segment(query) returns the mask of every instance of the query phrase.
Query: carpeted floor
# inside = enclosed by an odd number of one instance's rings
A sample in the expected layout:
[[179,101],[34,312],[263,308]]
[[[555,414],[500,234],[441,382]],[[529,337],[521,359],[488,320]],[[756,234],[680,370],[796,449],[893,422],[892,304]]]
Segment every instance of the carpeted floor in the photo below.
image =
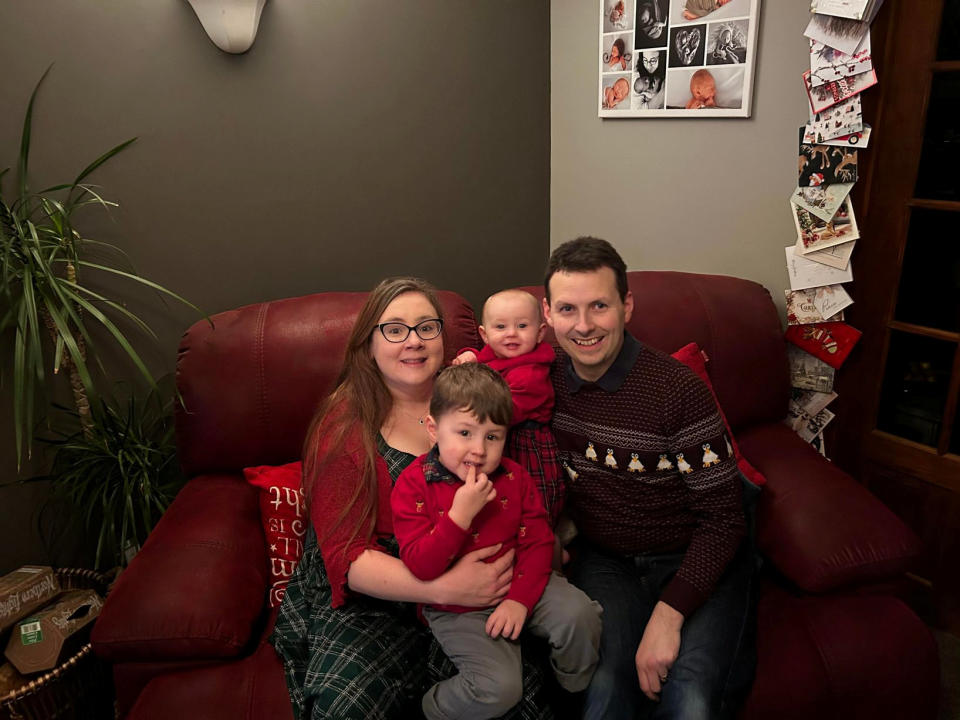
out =
[[960,720],[960,637],[940,631],[934,631],[940,654],[941,676],[941,698],[939,720]]

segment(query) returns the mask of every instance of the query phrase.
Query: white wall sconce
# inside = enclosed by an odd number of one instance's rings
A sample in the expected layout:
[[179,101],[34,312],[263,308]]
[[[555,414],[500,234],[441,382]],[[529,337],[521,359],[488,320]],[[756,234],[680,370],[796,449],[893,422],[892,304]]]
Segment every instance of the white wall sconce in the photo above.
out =
[[227,53],[240,54],[246,52],[252,45],[256,36],[262,11],[266,0],[188,0],[212,42],[219,48]]

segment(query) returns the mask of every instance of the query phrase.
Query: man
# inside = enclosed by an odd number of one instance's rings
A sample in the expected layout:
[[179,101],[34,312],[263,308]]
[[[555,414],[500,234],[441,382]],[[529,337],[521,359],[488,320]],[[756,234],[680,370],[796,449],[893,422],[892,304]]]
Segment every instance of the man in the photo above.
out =
[[569,574],[572,581],[605,608],[600,665],[585,696],[584,718],[634,718],[646,708],[656,718],[692,719],[730,716],[752,677],[752,554],[746,546],[741,481],[715,401],[703,382],[677,360],[641,344],[624,330],[635,309],[623,261],[615,249],[603,239],[584,237],[563,244],[552,253],[545,276],[544,315],[566,357],[559,357],[552,370],[556,399],[553,427],[569,477],[567,509],[579,530]]

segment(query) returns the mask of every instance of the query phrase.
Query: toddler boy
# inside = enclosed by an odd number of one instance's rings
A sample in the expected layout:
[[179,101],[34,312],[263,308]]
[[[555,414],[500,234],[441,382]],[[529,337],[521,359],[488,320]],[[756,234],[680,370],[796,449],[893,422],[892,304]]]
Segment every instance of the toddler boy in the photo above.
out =
[[467,551],[502,543],[501,549],[488,563],[512,548],[516,550],[514,571],[509,593],[496,607],[427,606],[422,613],[441,646],[460,673],[431,687],[421,702],[427,720],[454,718],[493,718],[508,712],[522,697],[521,647],[515,642],[524,626],[549,643],[551,664],[560,685],[572,693],[587,687],[597,663],[602,608],[558,574],[550,574],[553,538],[537,488],[521,466],[501,456],[514,407],[509,387],[497,372],[484,364],[469,363],[445,369],[436,380],[425,427],[436,447],[410,464],[397,480],[391,498],[394,526],[402,560],[421,581],[436,578]]

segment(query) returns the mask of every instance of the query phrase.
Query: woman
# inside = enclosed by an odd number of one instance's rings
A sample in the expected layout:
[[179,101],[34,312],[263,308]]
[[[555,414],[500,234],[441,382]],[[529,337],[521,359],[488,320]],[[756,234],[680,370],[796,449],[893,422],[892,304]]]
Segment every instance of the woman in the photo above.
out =
[[[304,488],[312,517],[303,556],[288,586],[271,639],[284,665],[295,718],[417,718],[421,694],[435,681],[456,673],[408,602],[483,606],[493,605],[506,595],[512,574],[513,551],[489,565],[482,560],[498,552],[499,546],[486,547],[464,557],[442,576],[431,582],[418,581],[397,557],[389,500],[393,482],[410,461],[431,448],[424,424],[435,377],[443,362],[442,312],[432,287],[414,277],[383,280],[368,296],[348,340],[343,366],[334,390],[313,419],[304,447]],[[537,709],[533,697],[539,690],[539,675],[525,673],[525,698],[514,712],[519,717],[549,717]]]

